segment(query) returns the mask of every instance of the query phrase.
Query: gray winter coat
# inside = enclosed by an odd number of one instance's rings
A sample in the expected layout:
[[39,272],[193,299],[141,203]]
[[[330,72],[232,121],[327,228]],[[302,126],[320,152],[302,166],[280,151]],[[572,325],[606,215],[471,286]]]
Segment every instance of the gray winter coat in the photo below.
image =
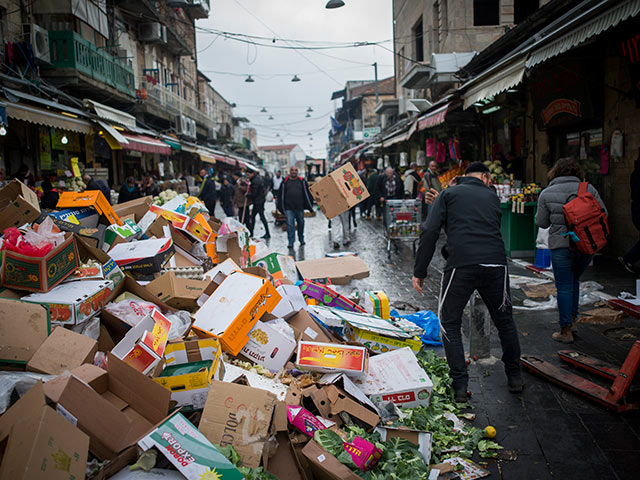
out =
[[[549,246],[550,250],[569,247],[569,242],[568,237],[561,235],[568,233],[563,210],[563,206],[569,201],[569,196],[577,194],[578,189],[580,182],[579,178],[574,176],[564,176],[553,179],[549,184],[541,193],[538,200],[538,208],[535,220],[537,227],[544,228],[550,227],[549,234]],[[606,212],[606,208],[597,191],[590,183],[586,190],[594,196]]]

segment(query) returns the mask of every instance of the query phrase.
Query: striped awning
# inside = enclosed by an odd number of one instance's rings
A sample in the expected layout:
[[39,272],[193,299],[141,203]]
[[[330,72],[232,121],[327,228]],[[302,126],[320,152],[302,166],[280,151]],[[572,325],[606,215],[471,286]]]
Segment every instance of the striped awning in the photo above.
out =
[[11,118],[37,124],[84,134],[92,134],[94,130],[93,124],[89,122],[73,116],[68,116],[52,111],[20,103],[13,103],[9,102],[5,104],[6,111],[6,115]]
[[149,136],[130,133],[128,132],[123,132],[122,136],[127,140],[128,144],[122,144],[123,149],[149,153],[153,153],[169,155],[171,154],[171,147],[162,141]]
[[203,149],[198,149],[196,152],[200,158],[203,162],[212,164],[216,164],[216,158],[214,154]]
[[368,145],[365,143],[363,143],[341,153],[339,157],[341,162],[348,159],[353,156],[362,149],[366,147]]
[[590,10],[560,26],[555,32],[550,33],[547,37],[560,36],[548,43],[543,39],[539,42],[544,45],[532,52],[529,59],[526,63],[526,67],[530,68],[567,51],[577,46],[623,21],[636,16],[640,13],[640,0],[626,0],[615,5],[585,21],[585,17],[588,17],[611,1],[605,1],[601,2]]
[[468,87],[462,86],[466,90],[463,96],[464,101],[463,108],[466,109],[478,101],[487,99],[493,97],[506,90],[521,83],[524,76],[525,70],[526,55],[510,61],[498,69],[480,75],[467,83]]

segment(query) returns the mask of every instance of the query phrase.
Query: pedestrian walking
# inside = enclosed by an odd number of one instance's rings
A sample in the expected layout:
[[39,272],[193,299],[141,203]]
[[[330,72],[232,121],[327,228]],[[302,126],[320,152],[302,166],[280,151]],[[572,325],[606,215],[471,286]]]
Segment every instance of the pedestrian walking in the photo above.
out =
[[152,175],[148,175],[142,189],[144,196],[150,196],[154,197],[160,195],[160,187],[155,181],[154,177]]
[[369,219],[371,218],[372,211],[375,207],[374,213],[379,221],[382,217],[382,210],[378,201],[377,188],[379,179],[379,175],[377,169],[373,168],[367,179],[366,185],[370,195],[368,199],[367,212],[366,218]]
[[140,198],[142,197],[140,190],[133,177],[131,176],[126,178],[125,184],[122,185],[119,191],[118,202],[119,204],[122,203]]
[[[396,199],[402,199],[404,196],[404,185],[398,173],[391,167],[387,167],[379,179],[376,193],[378,197],[377,204],[380,205],[380,209],[384,208],[386,201]],[[383,223],[386,227],[386,218],[384,218]]]
[[41,185],[43,192],[42,198],[40,199],[41,207],[45,209],[49,209],[52,210],[56,209],[59,198],[59,194],[54,188],[50,180],[50,176],[45,176],[44,180],[43,180]]
[[108,202],[111,203],[111,191],[107,184],[104,180],[99,179],[95,179],[85,172],[82,176],[82,179],[85,184],[85,190],[90,191],[94,191],[98,190],[101,191]]
[[198,198],[200,198],[209,212],[210,217],[215,217],[215,209],[217,197],[216,185],[212,177],[208,175],[206,169],[201,169],[199,174],[201,179],[200,190],[199,188]]
[[468,377],[461,335],[461,320],[464,308],[474,291],[478,292],[485,303],[499,334],[503,353],[502,357],[508,382],[509,391],[516,393],[523,391],[523,383],[520,370],[520,348],[516,326],[513,319],[508,270],[504,245],[500,231],[501,219],[500,201],[494,191],[489,187],[491,177],[488,167],[481,162],[472,162],[456,186],[444,190],[436,199],[431,211],[423,226],[414,267],[413,288],[420,293],[442,228],[446,234],[446,262],[442,276],[438,311],[445,350],[456,401],[462,402],[467,400]]
[[422,179],[417,171],[417,165],[414,161],[404,173],[404,197],[410,199],[417,199],[420,183]]
[[273,192],[274,198],[276,202],[280,195],[280,191],[284,178],[280,169],[275,174],[272,181],[273,183]]
[[234,197],[234,189],[227,176],[222,178],[222,185],[220,189],[220,202],[222,206],[224,212],[227,217],[233,217],[234,213],[233,203]]
[[266,239],[270,238],[270,234],[266,216],[265,218],[264,207],[267,190],[264,179],[263,180],[257,172],[253,171],[249,174],[249,191],[247,195],[247,199],[251,204],[251,212],[248,226],[251,236],[254,236],[255,220],[256,216],[259,215],[265,230],[265,233],[262,238]]
[[313,204],[307,183],[305,180],[298,176],[298,168],[294,166],[290,168],[289,174],[282,184],[280,196],[278,199],[278,209],[286,215],[288,243],[288,248],[293,248],[295,239],[295,233],[297,228],[298,238],[301,246],[305,245],[304,236],[304,210],[312,211]]
[[[553,333],[552,338],[558,342],[567,343],[573,342],[572,327],[578,314],[579,302],[579,282],[581,276],[591,262],[592,256],[582,253],[571,247],[563,207],[577,195],[579,187],[584,178],[584,172],[577,160],[570,158],[560,158],[548,173],[550,183],[539,195],[537,212],[535,220],[537,226],[541,228],[549,228],[549,246],[557,295],[560,331]],[[587,192],[593,195],[606,213],[606,209],[596,189],[588,183]]]
[[333,245],[334,249],[339,249],[341,244],[345,247],[351,243],[352,239],[352,233],[351,226],[350,222],[351,210],[347,210],[349,211],[344,212],[337,216],[334,220],[338,220],[338,222],[334,222],[335,225],[339,225],[339,230],[334,235],[332,231]]
[[235,174],[236,182],[233,199],[233,205],[236,210],[239,221],[247,226],[249,214],[247,204],[247,194],[249,185],[247,179],[243,176]]
[[[640,152],[639,156],[634,163],[634,169],[631,174],[630,178],[631,196],[631,219],[636,229],[640,231]],[[636,274],[635,264],[640,260],[640,238],[630,250],[621,257],[618,259],[629,272]]]

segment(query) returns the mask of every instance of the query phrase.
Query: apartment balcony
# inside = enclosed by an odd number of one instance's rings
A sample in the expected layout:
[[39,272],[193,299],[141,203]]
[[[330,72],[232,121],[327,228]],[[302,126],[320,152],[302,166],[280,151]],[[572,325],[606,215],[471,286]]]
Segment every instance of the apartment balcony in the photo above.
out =
[[49,31],[49,43],[51,59],[51,66],[42,68],[42,74],[54,84],[67,86],[72,84],[77,94],[81,93],[96,99],[112,97],[116,94],[126,101],[134,101],[135,97],[134,74],[132,68],[107,52],[88,41],[73,31]]

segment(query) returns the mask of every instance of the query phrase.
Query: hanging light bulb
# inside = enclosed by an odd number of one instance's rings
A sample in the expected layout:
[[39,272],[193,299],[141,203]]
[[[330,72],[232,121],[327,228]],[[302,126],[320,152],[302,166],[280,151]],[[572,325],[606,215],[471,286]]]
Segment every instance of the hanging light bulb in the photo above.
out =
[[0,126],[0,136],[5,136],[7,133],[7,131],[4,123],[1,123]]
[[305,116],[306,118],[310,118],[311,116],[308,112]]
[[310,136],[313,134],[310,132],[309,131],[307,135]]
[[273,116],[269,116],[268,120],[273,120],[274,119]]
[[280,137],[280,134],[278,133],[276,133],[276,137]]
[[249,74],[245,80],[245,82],[250,83],[252,83],[256,81],[252,78],[251,74],[250,76]]
[[60,140],[60,142],[64,145],[68,144],[69,140],[65,133]]
[[326,5],[325,8],[328,9],[332,9],[339,8],[343,6],[345,6],[345,4],[343,0],[329,0]]
[[313,137],[310,137],[310,141],[313,141]]
[[293,75],[295,76],[291,79],[291,82],[300,82],[301,80],[297,75]]
[[312,107],[307,107],[309,108],[305,111],[309,112],[313,112],[313,111]]
[[261,107],[263,108],[259,111],[262,113],[266,113],[267,111],[268,110],[264,107]]

